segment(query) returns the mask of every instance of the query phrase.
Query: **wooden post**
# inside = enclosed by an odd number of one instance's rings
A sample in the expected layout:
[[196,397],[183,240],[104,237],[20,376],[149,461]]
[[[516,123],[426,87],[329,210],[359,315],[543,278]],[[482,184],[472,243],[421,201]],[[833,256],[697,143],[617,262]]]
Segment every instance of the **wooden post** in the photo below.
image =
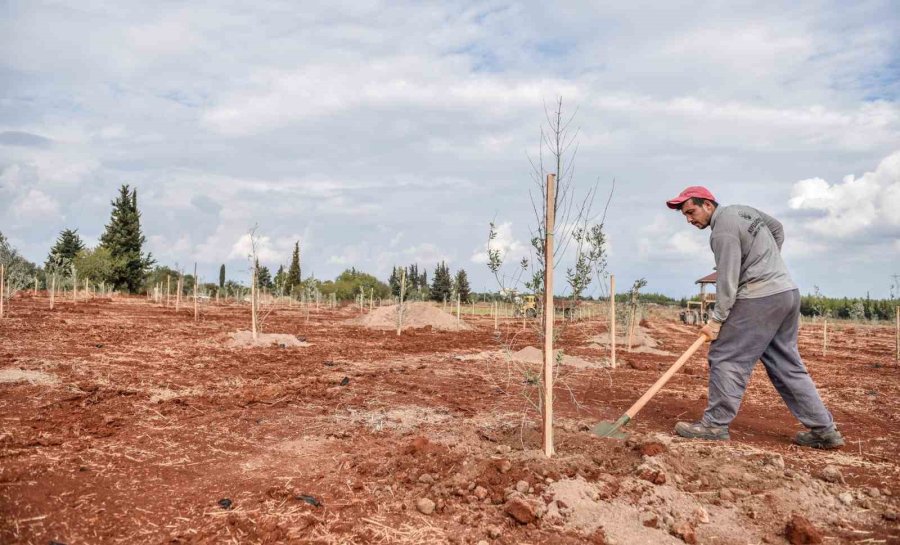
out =
[[34,278],[34,285],[33,296],[37,297],[38,283],[38,279],[36,275]]
[[457,329],[461,328],[460,327],[461,303],[461,298],[460,294],[457,294],[457,303],[456,307],[457,323]]
[[553,247],[555,222],[556,178],[555,174],[547,174],[544,255],[544,352],[542,422],[543,426],[542,443],[544,454],[548,457],[552,456],[554,452],[553,423],[553,365],[554,361],[553,346],[554,319],[553,282],[553,264],[554,260]]
[[397,333],[398,337],[401,333],[402,327],[402,321],[403,303],[405,295],[405,287],[406,271],[405,266],[401,273],[401,281],[399,302],[398,309],[398,318]]
[[609,329],[610,341],[611,368],[616,368],[616,322],[615,299],[615,276],[610,274],[610,325]]
[[73,277],[73,300],[77,302],[77,272],[75,268],[73,267],[72,271]]
[[2,264],[0,264],[0,320],[4,317],[5,283],[5,266]]
[[496,301],[494,301],[492,311],[493,309],[494,325],[494,330],[497,331],[498,329],[498,315],[499,317],[498,309],[498,305]]
[[199,321],[198,293],[198,283],[197,268],[197,264],[195,261],[194,272],[194,288],[193,292],[194,298],[194,321]]
[[56,276],[55,274],[51,277],[50,298],[50,309],[53,310],[54,306],[55,299],[56,285]]
[[900,365],[900,305],[898,305],[895,310],[896,310],[895,334],[896,338],[896,353],[895,360],[898,365]]
[[170,286],[171,276],[167,274],[166,291],[166,307],[167,309],[170,305]]
[[176,296],[175,307],[176,315],[180,310],[180,305],[181,295],[183,284],[183,275],[180,275],[176,283]]
[[827,354],[827,317],[824,318],[823,327],[823,357],[828,355]]
[[258,340],[257,308],[256,303],[258,291],[256,287],[257,281],[257,272],[256,265],[254,264],[251,275],[251,319],[252,335],[254,342]]
[[635,316],[635,306],[632,294],[632,300],[629,309],[628,333],[627,344],[627,348],[629,352],[632,350],[633,342],[633,336]]

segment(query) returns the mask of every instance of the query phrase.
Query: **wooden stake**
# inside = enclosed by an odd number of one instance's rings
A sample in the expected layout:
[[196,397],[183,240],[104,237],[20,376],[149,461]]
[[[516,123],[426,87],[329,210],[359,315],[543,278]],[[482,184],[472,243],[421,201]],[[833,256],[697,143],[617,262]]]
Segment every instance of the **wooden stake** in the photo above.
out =
[[4,310],[5,288],[5,266],[2,264],[0,264],[0,320],[4,317]]
[[198,283],[197,268],[197,264],[195,261],[194,272],[194,320],[195,322],[199,321],[198,293]]
[[460,294],[457,294],[457,307],[456,311],[457,317],[457,329],[461,328],[460,327],[461,304],[461,299]]
[[166,307],[167,309],[170,305],[170,286],[171,276],[167,274],[166,293]]
[[632,351],[633,343],[633,336],[635,323],[636,313],[635,305],[633,299],[629,308],[628,336],[627,345],[628,352]]
[[180,311],[180,307],[181,295],[183,284],[183,275],[180,275],[176,283],[176,296],[175,307],[176,315]]
[[54,306],[55,299],[56,285],[56,278],[55,274],[51,277],[50,300],[50,309],[53,310]]
[[900,304],[896,308],[896,321],[895,325],[896,347],[896,363],[900,366]]
[[258,289],[256,288],[257,280],[257,270],[254,264],[251,275],[251,319],[252,335],[254,342],[258,340],[257,309],[256,302]]
[[824,318],[823,327],[823,357],[828,355],[827,354],[827,317]]
[[498,322],[497,301],[493,302],[492,310],[494,319],[494,330],[497,331],[498,329]]
[[544,275],[544,352],[542,422],[543,426],[542,435],[542,445],[544,453],[547,457],[551,457],[554,453],[553,422],[553,365],[554,361],[553,346],[554,319],[553,280],[553,247],[555,223],[556,178],[555,174],[547,174],[544,257],[545,270]]
[[33,296],[37,297],[38,283],[38,279],[36,275],[34,278],[34,285]]
[[609,329],[610,341],[611,368],[616,368],[616,323],[615,300],[615,276],[610,274],[610,325]]
[[398,320],[397,333],[398,337],[401,333],[402,327],[402,320],[403,302],[405,295],[405,290],[406,268],[404,267],[401,273],[401,278],[400,295],[398,309]]

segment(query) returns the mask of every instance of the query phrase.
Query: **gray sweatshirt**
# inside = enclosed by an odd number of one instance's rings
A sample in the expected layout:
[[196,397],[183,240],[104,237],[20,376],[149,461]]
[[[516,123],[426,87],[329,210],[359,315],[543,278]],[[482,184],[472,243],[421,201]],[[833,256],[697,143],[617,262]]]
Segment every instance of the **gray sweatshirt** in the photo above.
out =
[[748,299],[765,297],[797,288],[790,276],[780,254],[784,236],[782,224],[770,216],[748,205],[717,206],[711,218],[710,225],[711,230],[710,243],[715,258],[717,274],[716,293],[716,304],[711,319],[721,323],[726,320],[736,299]]

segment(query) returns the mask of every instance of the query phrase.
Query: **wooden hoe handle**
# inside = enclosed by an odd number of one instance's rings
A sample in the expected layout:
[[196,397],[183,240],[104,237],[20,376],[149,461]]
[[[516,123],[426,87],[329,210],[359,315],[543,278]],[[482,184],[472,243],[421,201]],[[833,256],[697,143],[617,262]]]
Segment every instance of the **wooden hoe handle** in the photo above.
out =
[[705,335],[700,335],[694,342],[678,359],[654,384],[625,414],[632,420],[636,415],[649,401],[671,378],[684,364],[708,339]]

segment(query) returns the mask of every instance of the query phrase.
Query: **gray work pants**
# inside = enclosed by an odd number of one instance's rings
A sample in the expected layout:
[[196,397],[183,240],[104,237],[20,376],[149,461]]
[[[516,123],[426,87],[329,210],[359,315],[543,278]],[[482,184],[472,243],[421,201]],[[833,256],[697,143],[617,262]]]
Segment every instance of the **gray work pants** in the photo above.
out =
[[749,299],[737,299],[716,340],[711,343],[708,356],[710,369],[708,405],[702,420],[703,425],[728,427],[736,415],[753,369],[758,360],[762,360],[769,378],[794,416],[809,429],[818,432],[827,432],[834,429],[833,417],[825,407],[799,354],[798,339],[800,299],[799,290],[792,290],[764,297]]

